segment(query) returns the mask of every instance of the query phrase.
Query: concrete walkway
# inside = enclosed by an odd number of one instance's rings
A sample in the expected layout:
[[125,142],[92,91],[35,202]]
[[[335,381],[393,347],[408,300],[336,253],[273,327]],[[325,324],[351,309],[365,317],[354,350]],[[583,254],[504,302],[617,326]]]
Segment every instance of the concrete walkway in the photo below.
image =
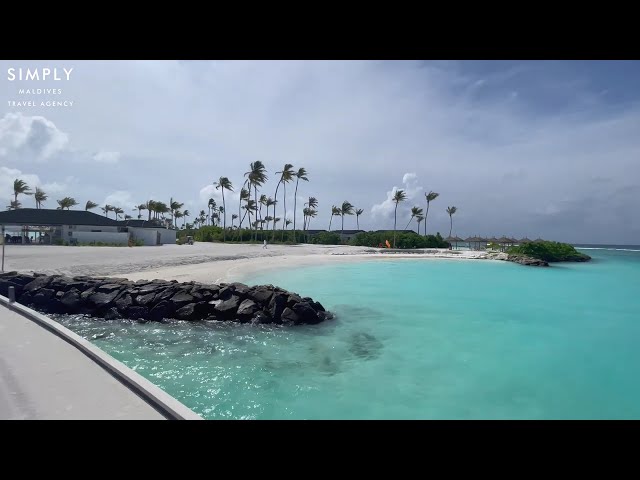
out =
[[162,415],[110,374],[76,348],[32,321],[0,305],[0,419],[165,419]]

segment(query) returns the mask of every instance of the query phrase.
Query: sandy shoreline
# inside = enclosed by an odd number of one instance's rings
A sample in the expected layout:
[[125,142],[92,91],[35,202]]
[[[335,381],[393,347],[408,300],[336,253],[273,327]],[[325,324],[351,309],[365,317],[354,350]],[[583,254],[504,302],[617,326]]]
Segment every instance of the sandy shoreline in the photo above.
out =
[[431,249],[426,253],[378,253],[378,249],[348,246],[296,245],[270,245],[264,250],[261,245],[242,244],[197,243],[193,245],[165,245],[157,247],[80,247],[7,245],[6,250],[5,271],[13,270],[54,274],[122,277],[133,280],[146,279],[158,279],[212,283],[240,281],[251,284],[251,273],[262,273],[267,270],[283,270],[300,267],[338,263],[364,261],[391,261],[401,259],[453,259],[457,260],[486,259],[486,252],[464,251],[452,252],[445,249]]

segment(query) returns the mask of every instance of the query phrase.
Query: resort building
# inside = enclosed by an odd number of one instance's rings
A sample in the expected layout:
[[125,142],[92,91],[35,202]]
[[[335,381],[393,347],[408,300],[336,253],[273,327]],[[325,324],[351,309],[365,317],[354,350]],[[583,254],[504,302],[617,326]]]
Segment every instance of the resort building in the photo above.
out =
[[0,212],[0,224],[4,233],[3,241],[8,244],[25,244],[66,245],[99,243],[126,245],[131,241],[140,241],[148,245],[176,244],[176,230],[169,229],[154,222],[138,220],[118,221],[89,211],[21,208],[14,210]]

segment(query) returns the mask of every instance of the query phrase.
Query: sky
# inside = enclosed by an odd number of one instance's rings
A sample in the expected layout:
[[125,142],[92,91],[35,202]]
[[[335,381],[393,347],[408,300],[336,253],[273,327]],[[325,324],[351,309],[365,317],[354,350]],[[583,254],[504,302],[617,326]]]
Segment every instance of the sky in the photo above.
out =
[[[221,205],[221,196],[212,185],[221,175],[229,178],[237,191],[226,194],[228,217],[238,208],[238,191],[251,162],[259,160],[266,164],[268,180],[261,192],[274,197],[279,172],[286,163],[307,169],[309,181],[299,184],[297,226],[301,225],[303,204],[311,195],[319,199],[318,214],[309,228],[328,229],[331,207],[347,200],[365,212],[359,218],[360,229],[393,229],[395,204],[390,200],[396,189],[404,189],[408,199],[397,207],[397,229],[406,228],[413,205],[426,209],[425,192],[434,191],[440,194],[430,205],[427,232],[449,235],[450,223],[447,206],[456,206],[452,234],[464,237],[476,235],[542,238],[575,243],[640,244],[640,61],[284,61],[0,61],[0,200],[4,209],[13,198],[13,179],[22,178],[33,188],[40,185],[50,197],[43,207],[57,208],[56,200],[71,195],[83,206],[87,200],[121,207],[135,218],[134,206],[149,199],[182,201],[192,215],[205,208],[211,196]],[[19,70],[50,68],[47,80],[19,80]],[[287,218],[293,219],[294,183],[287,185]],[[356,216],[344,218],[345,229],[356,229]],[[23,207],[36,206],[32,197],[20,197]],[[41,89],[43,93],[19,93],[19,89]],[[283,217],[281,186],[277,215]],[[47,101],[68,102],[64,105],[41,105]],[[334,218],[332,228],[340,225],[340,218]],[[60,80],[52,80],[54,67]]]

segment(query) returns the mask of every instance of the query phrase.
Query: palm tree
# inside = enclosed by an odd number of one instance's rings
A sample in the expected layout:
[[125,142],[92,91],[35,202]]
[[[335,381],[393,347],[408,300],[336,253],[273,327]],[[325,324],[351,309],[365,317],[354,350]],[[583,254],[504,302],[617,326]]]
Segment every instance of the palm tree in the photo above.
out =
[[420,224],[425,218],[425,217],[421,215],[417,215],[419,216],[416,216],[416,219],[418,226],[417,230],[419,235],[420,228]]
[[331,225],[333,217],[334,216],[339,216],[341,215],[341,211],[337,206],[333,205],[331,209],[331,214],[329,227],[329,231],[331,231]]
[[48,197],[44,191],[38,187],[36,187],[36,192],[35,190],[34,198],[36,203],[36,207],[37,209],[41,208],[43,202],[45,202],[48,198]]
[[361,209],[357,209],[355,212],[357,221],[357,228],[359,231],[359,217],[363,212],[365,210]]
[[[257,190],[258,186],[262,186],[268,179],[268,176],[266,174],[266,169],[264,165],[261,161],[255,161],[250,164],[250,171],[245,173],[245,177],[247,177],[249,194],[250,194],[252,185],[254,187],[255,199],[256,203],[258,199],[257,194]],[[254,201],[254,207],[257,212],[257,205]],[[256,238],[257,240],[257,230],[256,233]],[[254,211],[254,208],[250,209]]]
[[425,237],[427,234],[426,230],[427,226],[427,220],[430,202],[436,199],[439,195],[440,194],[435,192],[431,191],[429,193],[425,193],[425,197],[427,201],[427,208],[425,216]]
[[[305,202],[305,204],[303,204],[308,206],[308,211],[310,211],[316,209],[318,205],[318,200],[314,197],[309,197],[308,202]],[[307,230],[305,229],[308,228],[308,223],[311,217],[308,214],[306,215],[307,219],[307,226],[303,225],[303,230]]]
[[340,209],[340,214],[342,218],[341,233],[341,235],[343,235],[344,229],[344,219],[345,215],[353,215],[354,213],[354,207],[350,202],[346,201],[344,201],[341,206]]
[[394,214],[394,229],[393,248],[397,247],[396,246],[396,232],[397,216],[397,212],[398,204],[402,201],[406,200],[406,195],[404,191],[405,190],[397,190],[393,196],[393,200],[396,204]]
[[114,207],[108,204],[107,204],[103,207],[100,208],[108,219],[108,213],[113,210]]
[[452,217],[457,211],[457,207],[453,206],[451,207],[447,207],[447,213],[449,214],[450,218],[450,222],[451,222],[450,226],[450,230],[449,237],[451,237],[452,227]]
[[298,185],[300,180],[308,181],[306,168],[302,167],[294,174],[296,178],[296,186],[294,196],[294,208],[293,231],[293,238],[294,244],[296,241],[296,225],[297,203],[297,197]]
[[212,198],[211,197],[208,201],[208,205],[209,215],[211,215],[213,209],[215,209],[217,205],[216,204],[215,200]]
[[136,209],[139,213],[138,214],[138,219],[141,219],[142,215],[140,212],[141,212],[147,208],[146,204],[141,204],[132,209],[135,211]]
[[175,227],[175,222],[174,218],[175,216],[174,212],[180,209],[184,206],[184,203],[180,203],[172,199],[171,197],[170,202],[168,207],[171,214],[171,217],[172,223]]
[[[286,184],[293,179],[294,172],[293,170],[293,165],[288,163],[284,165],[284,166],[282,171],[275,173],[280,174],[280,178],[277,185],[275,194],[274,198],[277,202],[277,194],[280,183],[285,185],[284,190],[285,188],[284,195],[285,195],[284,202],[284,213],[286,217]],[[274,241],[275,239],[275,223],[274,221],[273,236]],[[274,218],[276,213],[274,204]]]
[[[185,215],[179,210],[177,210],[174,215],[176,220],[180,218],[181,218]],[[177,221],[175,223],[176,230],[177,228],[178,230]]]
[[21,208],[21,204],[19,201],[13,200],[11,202],[10,200],[10,205],[5,208],[8,210],[16,210],[20,208]]
[[216,189],[220,188],[222,195],[223,205],[220,210],[221,213],[223,213],[223,242],[226,241],[226,212],[225,214],[226,206],[224,194],[225,189],[233,192],[233,187],[232,182],[226,177],[219,177],[218,182],[214,182]]
[[185,210],[183,213],[183,219],[184,217],[183,224],[183,228],[186,228],[186,218],[191,215],[190,214],[189,210]]
[[156,201],[152,200],[148,200],[146,203],[145,207],[148,211],[148,221],[151,221],[152,212],[155,212],[156,205]]
[[132,217],[130,215],[126,214],[124,216],[124,220],[130,220]]
[[59,205],[58,209],[63,210],[66,208],[68,210],[72,207],[79,204],[77,202],[74,198],[70,197],[65,197],[62,199],[56,201]]
[[[262,215],[261,212],[262,206],[266,206],[268,198],[266,194],[261,194],[258,202],[259,204],[258,218],[262,219]],[[265,222],[261,222],[261,225],[263,224]],[[268,212],[268,207],[267,209],[267,214]],[[263,227],[261,226],[261,230]]]
[[413,206],[411,210],[411,216],[409,221],[405,227],[405,231],[409,225],[411,221],[412,221],[414,217],[422,216],[423,212],[424,211],[420,208],[416,206]]
[[95,208],[99,205],[95,203],[90,200],[89,199],[86,203],[85,207],[85,211],[87,211]]
[[124,213],[124,210],[120,207],[115,207],[113,210],[116,215],[116,220],[118,220],[118,216]]
[[238,215],[234,213],[231,217],[232,219],[231,229],[233,230],[233,226],[234,220],[236,220],[238,217]]
[[32,193],[29,186],[24,181],[19,179],[15,179],[13,189],[14,187],[14,200],[17,206],[18,202],[18,195],[21,194],[27,195],[31,195]]
[[[248,200],[250,194],[248,190],[244,188],[244,186],[241,188],[239,202],[238,216],[240,219],[238,230],[240,230],[242,226],[242,215],[241,211],[242,207],[242,202]],[[247,181],[246,180],[244,185],[246,185]],[[241,234],[240,231],[239,234]]]

